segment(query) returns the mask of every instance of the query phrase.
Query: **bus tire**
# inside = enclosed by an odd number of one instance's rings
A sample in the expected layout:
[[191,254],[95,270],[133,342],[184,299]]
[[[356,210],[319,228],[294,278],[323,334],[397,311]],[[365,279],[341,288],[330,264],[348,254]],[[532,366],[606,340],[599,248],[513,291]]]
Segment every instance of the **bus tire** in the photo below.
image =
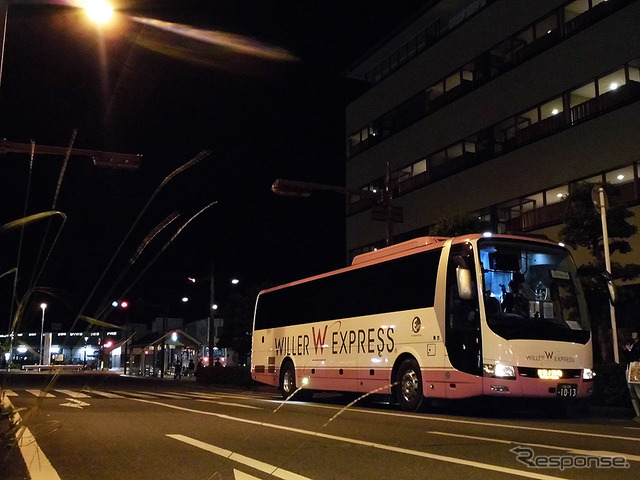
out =
[[284,399],[288,399],[291,395],[295,393],[295,395],[291,400],[303,401],[307,401],[311,399],[313,395],[313,391],[303,389],[299,390],[296,381],[295,368],[292,361],[288,360],[283,364],[281,369],[280,382],[280,390]]
[[403,411],[415,412],[419,410],[424,400],[420,368],[416,360],[412,358],[408,358],[401,363],[397,371],[395,382],[397,382],[394,388],[396,400]]
[[293,363],[290,361],[286,361],[282,366],[280,376],[280,390],[283,397],[285,399],[289,398],[297,389],[295,375],[295,369]]

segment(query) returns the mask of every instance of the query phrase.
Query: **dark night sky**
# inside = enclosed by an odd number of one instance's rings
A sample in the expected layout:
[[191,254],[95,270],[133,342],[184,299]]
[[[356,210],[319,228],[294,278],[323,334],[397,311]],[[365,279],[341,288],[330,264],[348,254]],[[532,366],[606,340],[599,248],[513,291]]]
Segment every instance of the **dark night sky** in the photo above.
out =
[[[346,67],[423,3],[364,0],[309,1],[276,0],[122,1],[119,20],[99,34],[79,10],[57,7],[14,6],[10,9],[0,99],[0,137],[13,141],[66,146],[75,127],[78,131],[75,147],[143,154],[143,164],[137,172],[96,169],[87,159],[73,158],[66,173],[57,207],[69,217],[39,284],[57,289],[68,304],[49,298],[51,317],[68,324],[85,300],[129,227],[160,182],[172,171],[206,148],[212,151],[210,156],[169,183],[151,204],[84,313],[91,315],[144,237],[172,211],[180,211],[181,218],[153,241],[113,292],[116,298],[157,252],[179,224],[212,200],[219,203],[191,223],[148,270],[127,298],[178,305],[181,295],[191,295],[198,307],[190,314],[206,316],[208,284],[188,286],[186,276],[207,277],[213,254],[217,290],[222,303],[230,291],[229,278],[239,277],[241,290],[268,282],[281,283],[345,265],[344,197],[320,192],[305,200],[278,197],[270,192],[270,185],[277,177],[344,185],[344,106],[362,87],[339,76]],[[294,62],[275,62],[241,54],[132,22],[131,16],[159,19],[243,36],[255,44],[281,47],[299,58]],[[28,155],[9,154],[0,156],[0,224],[22,217],[29,176]],[[50,210],[63,158],[36,155],[27,214]],[[46,222],[26,228],[17,294],[21,296],[28,288]],[[18,232],[0,233],[0,274],[14,267],[18,248]],[[12,278],[0,278],[0,331],[5,331]],[[37,305],[45,297],[38,297],[24,327],[40,314]],[[59,221],[53,221],[45,246],[47,252]]]

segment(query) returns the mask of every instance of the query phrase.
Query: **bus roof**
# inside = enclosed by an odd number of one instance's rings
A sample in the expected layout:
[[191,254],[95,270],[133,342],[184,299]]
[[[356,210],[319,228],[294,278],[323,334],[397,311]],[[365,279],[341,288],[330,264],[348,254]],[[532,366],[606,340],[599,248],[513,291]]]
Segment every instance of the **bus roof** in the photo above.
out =
[[[319,279],[352,270],[420,252],[442,247],[446,241],[452,239],[454,244],[476,240],[487,236],[485,234],[472,234],[455,237],[442,237],[428,236],[415,238],[407,241],[355,256],[350,266],[309,277],[264,290],[259,293],[262,294]],[[533,242],[539,242],[554,245],[559,245],[547,239],[542,238],[519,236],[496,234],[489,237],[492,238],[505,238]]]

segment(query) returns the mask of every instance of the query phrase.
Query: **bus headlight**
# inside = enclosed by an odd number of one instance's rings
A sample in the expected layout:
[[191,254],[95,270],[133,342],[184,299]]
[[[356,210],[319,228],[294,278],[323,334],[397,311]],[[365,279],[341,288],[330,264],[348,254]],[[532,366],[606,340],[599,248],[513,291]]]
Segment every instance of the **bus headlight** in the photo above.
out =
[[506,379],[515,379],[515,366],[509,365],[499,363],[497,364],[484,364],[484,371],[487,376]]
[[595,378],[595,373],[592,369],[584,368],[582,376],[583,380],[588,381],[593,380],[594,376]]

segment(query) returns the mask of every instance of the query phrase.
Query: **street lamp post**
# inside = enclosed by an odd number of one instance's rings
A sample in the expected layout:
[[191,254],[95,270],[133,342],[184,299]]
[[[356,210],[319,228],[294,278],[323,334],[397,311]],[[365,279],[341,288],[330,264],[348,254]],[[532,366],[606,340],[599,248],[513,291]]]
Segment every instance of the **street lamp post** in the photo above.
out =
[[209,355],[209,366],[213,366],[213,352],[215,341],[215,314],[217,307],[215,296],[214,269],[214,256],[212,253],[209,276],[210,290],[209,307],[208,311],[209,315],[208,341]]
[[[212,256],[211,266],[208,279],[210,288],[209,309],[209,313],[207,335],[209,354],[209,366],[213,365],[213,355],[215,347],[216,330],[215,323],[215,314],[219,307],[216,302],[215,295],[214,266],[214,261]],[[192,283],[200,283],[198,282],[208,281],[204,278],[187,277],[187,280]],[[230,281],[231,284],[235,286],[239,284],[240,280],[234,277]]]
[[[119,168],[135,170],[139,167],[141,156],[136,154],[131,154],[71,148],[55,146],[48,146],[36,145],[34,153],[41,155],[53,155],[64,156],[68,154],[82,156],[89,156],[97,167]],[[0,88],[2,83],[7,22],[10,5],[20,5],[55,4],[53,0],[0,0]],[[91,19],[95,22],[103,23],[110,18],[109,13],[113,8],[104,0],[92,0],[85,2],[84,8]],[[11,142],[4,140],[0,143],[0,153],[30,153],[33,148],[31,144]]]
[[46,303],[42,303],[41,302],[40,307],[42,310],[41,330],[40,341],[40,346],[39,353],[40,359],[39,361],[40,365],[46,364],[42,361],[44,360],[43,355],[44,328],[45,312],[47,305]]
[[[0,0],[0,85],[1,83],[4,55],[4,47],[6,36],[6,30],[9,7],[12,5],[23,5],[54,4],[55,2],[51,0]],[[92,0],[85,2],[84,9],[93,21],[99,23],[104,23],[112,17],[108,12],[113,10],[106,0]]]

